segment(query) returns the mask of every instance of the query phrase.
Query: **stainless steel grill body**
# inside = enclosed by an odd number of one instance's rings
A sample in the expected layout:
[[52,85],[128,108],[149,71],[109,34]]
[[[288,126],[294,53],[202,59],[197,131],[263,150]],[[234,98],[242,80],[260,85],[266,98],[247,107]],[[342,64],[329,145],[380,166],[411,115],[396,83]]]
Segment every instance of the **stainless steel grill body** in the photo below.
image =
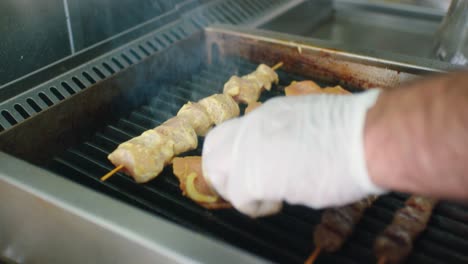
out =
[[[102,244],[103,261],[112,248],[126,246],[125,241],[132,241],[150,253],[133,252],[150,259],[161,254],[161,260],[215,262],[220,260],[245,263],[264,260],[286,263],[302,263],[313,248],[312,235],[314,226],[320,221],[320,212],[297,206],[287,206],[279,215],[255,220],[246,217],[233,210],[207,211],[181,195],[178,184],[169,167],[155,180],[140,186],[121,173],[103,183],[98,178],[112,168],[106,157],[118,144],[154,127],[176,114],[177,110],[188,100],[194,101],[222,90],[223,83],[233,74],[242,75],[255,69],[257,63],[274,64],[281,60],[286,64],[280,71],[280,84],[269,93],[262,96],[262,100],[282,94],[282,89],[293,80],[312,79],[323,85],[341,84],[353,92],[377,86],[389,88],[420,75],[441,71],[443,64],[428,64],[421,60],[418,67],[401,57],[396,61],[360,56],[355,53],[341,52],[338,47],[320,48],[320,40],[313,43],[297,37],[258,31],[242,31],[228,26],[208,29],[147,58],[140,63],[100,81],[47,110],[0,134],[0,149],[51,171],[62,178],[56,178],[46,171],[26,164],[17,176],[12,165],[1,167],[1,185],[4,190],[24,187],[25,182],[33,183],[38,189],[57,188],[48,198],[38,203],[33,196],[42,197],[44,193],[36,192],[29,198],[8,199],[13,203],[17,200],[24,206],[38,206],[42,204],[55,209],[64,209],[71,219],[97,224],[94,235],[76,233],[76,240],[95,238],[108,240],[123,239],[107,248]],[[438,206],[427,230],[417,242],[408,263],[467,263],[468,209],[445,202]],[[395,210],[403,205],[405,194],[391,194],[380,199],[368,211],[345,247],[335,254],[323,254],[316,263],[372,263],[376,261],[371,250],[373,240],[391,219]],[[23,245],[12,246],[12,252],[19,252]],[[202,143],[199,148],[187,155],[200,154]],[[58,236],[49,243],[60,244]],[[100,194],[121,200],[122,204]],[[11,215],[27,217],[25,212]],[[63,179],[67,178],[82,185],[77,185]],[[80,198],[78,190],[83,190],[84,197]],[[67,187],[73,190],[67,198]],[[100,231],[107,235],[95,237]],[[42,179],[52,186],[44,186]],[[32,172],[26,176],[24,169]],[[8,223],[13,224],[15,219],[11,218]],[[89,188],[100,193],[91,193]],[[39,227],[48,224],[40,222]],[[64,217],[57,217],[65,222]]]

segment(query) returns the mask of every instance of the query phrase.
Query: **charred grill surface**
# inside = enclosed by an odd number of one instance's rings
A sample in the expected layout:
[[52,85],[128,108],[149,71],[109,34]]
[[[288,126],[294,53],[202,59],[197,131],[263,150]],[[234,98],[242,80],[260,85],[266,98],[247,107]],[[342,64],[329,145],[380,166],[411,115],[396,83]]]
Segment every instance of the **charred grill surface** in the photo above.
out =
[[[299,206],[285,206],[282,212],[274,216],[255,220],[244,216],[232,209],[213,211],[206,210],[182,195],[176,178],[172,173],[172,167],[167,167],[157,179],[145,184],[137,184],[129,176],[119,173],[104,183],[98,179],[114,167],[105,157],[119,144],[130,139],[176,115],[178,109],[188,101],[195,101],[212,94],[222,92],[224,83],[234,74],[243,75],[255,70],[257,64],[231,57],[229,61],[206,66],[193,73],[190,79],[182,80],[176,83],[165,83],[157,82],[158,93],[144,104],[124,115],[111,117],[107,120],[102,120],[103,124],[115,119],[94,134],[92,138],[73,147],[56,157],[49,163],[48,168],[62,176],[152,213],[175,222],[197,232],[222,240],[276,262],[287,263],[302,263],[314,248],[313,239],[313,230],[321,221],[321,211],[312,210]],[[436,207],[426,230],[415,243],[413,250],[407,261],[411,263],[468,263],[468,209],[460,206],[442,202]],[[372,249],[374,240],[392,220],[395,211],[404,206],[407,195],[391,194],[380,198],[367,210],[351,236],[338,252],[330,254],[323,252],[316,263],[376,263]],[[280,71],[280,84],[270,91],[262,94],[261,101],[283,94],[282,89],[294,80],[303,80],[300,76],[289,75]],[[204,140],[200,138],[198,148],[185,155],[200,155]],[[334,85],[320,83],[321,86]]]

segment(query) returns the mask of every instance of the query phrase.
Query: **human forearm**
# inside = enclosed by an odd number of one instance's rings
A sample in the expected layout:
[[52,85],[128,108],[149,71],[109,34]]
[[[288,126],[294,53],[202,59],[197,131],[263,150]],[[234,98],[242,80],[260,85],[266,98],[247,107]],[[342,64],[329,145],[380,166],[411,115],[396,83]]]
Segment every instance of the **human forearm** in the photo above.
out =
[[435,77],[399,88],[382,92],[376,104],[369,111],[366,119],[365,132],[365,148],[368,171],[375,184],[387,189],[434,195],[447,198],[468,199],[468,88],[468,73],[464,72]]

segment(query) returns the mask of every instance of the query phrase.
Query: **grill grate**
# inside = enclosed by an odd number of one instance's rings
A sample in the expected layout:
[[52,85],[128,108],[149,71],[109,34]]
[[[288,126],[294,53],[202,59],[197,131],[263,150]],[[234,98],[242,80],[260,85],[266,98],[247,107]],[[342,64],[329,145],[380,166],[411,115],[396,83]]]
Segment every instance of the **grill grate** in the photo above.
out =
[[[221,65],[206,66],[188,80],[159,86],[157,95],[149,99],[147,103],[108,125],[94,135],[90,140],[68,150],[59,156],[54,158],[48,166],[51,170],[74,181],[180,224],[191,229],[230,243],[271,260],[284,263],[302,263],[313,249],[312,236],[313,227],[320,222],[320,211],[311,210],[300,206],[286,206],[282,212],[275,216],[253,220],[233,210],[211,211],[205,210],[181,195],[176,178],[172,175],[171,168],[166,168],[160,176],[151,182],[143,185],[136,184],[132,179],[120,173],[103,183],[98,179],[113,167],[106,157],[117,145],[154,127],[175,115],[178,109],[189,100],[194,101],[220,91],[225,81],[233,74],[243,75],[254,70],[257,65],[236,59]],[[438,206],[427,230],[416,243],[414,250],[408,261],[410,263],[468,263],[468,209],[457,205],[443,203]],[[316,263],[376,263],[372,251],[372,243],[376,236],[391,220],[396,209],[401,208],[407,196],[400,194],[391,194],[381,198],[368,210],[351,238],[340,251],[334,254],[322,254]],[[295,76],[280,72],[280,86],[288,85],[292,80],[301,80],[301,76]],[[262,95],[262,100],[282,94],[277,88],[273,91]],[[200,148],[185,155],[200,155],[203,139],[200,139]]]

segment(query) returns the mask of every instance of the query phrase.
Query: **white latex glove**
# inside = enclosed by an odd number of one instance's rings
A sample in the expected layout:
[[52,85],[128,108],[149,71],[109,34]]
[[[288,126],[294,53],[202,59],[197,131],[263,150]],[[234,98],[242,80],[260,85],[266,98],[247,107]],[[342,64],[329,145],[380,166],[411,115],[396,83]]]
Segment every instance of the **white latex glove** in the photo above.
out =
[[373,184],[368,175],[365,159],[363,140],[363,133],[366,114],[368,109],[373,106],[381,90],[374,89],[357,95],[316,95],[273,98],[246,116],[228,121],[213,129],[206,137],[203,150],[203,171],[207,180],[222,197],[231,202],[236,209],[253,217],[271,214],[280,210],[283,201],[292,204],[300,204],[318,209],[326,207],[345,205],[372,194],[380,194],[384,191]]

